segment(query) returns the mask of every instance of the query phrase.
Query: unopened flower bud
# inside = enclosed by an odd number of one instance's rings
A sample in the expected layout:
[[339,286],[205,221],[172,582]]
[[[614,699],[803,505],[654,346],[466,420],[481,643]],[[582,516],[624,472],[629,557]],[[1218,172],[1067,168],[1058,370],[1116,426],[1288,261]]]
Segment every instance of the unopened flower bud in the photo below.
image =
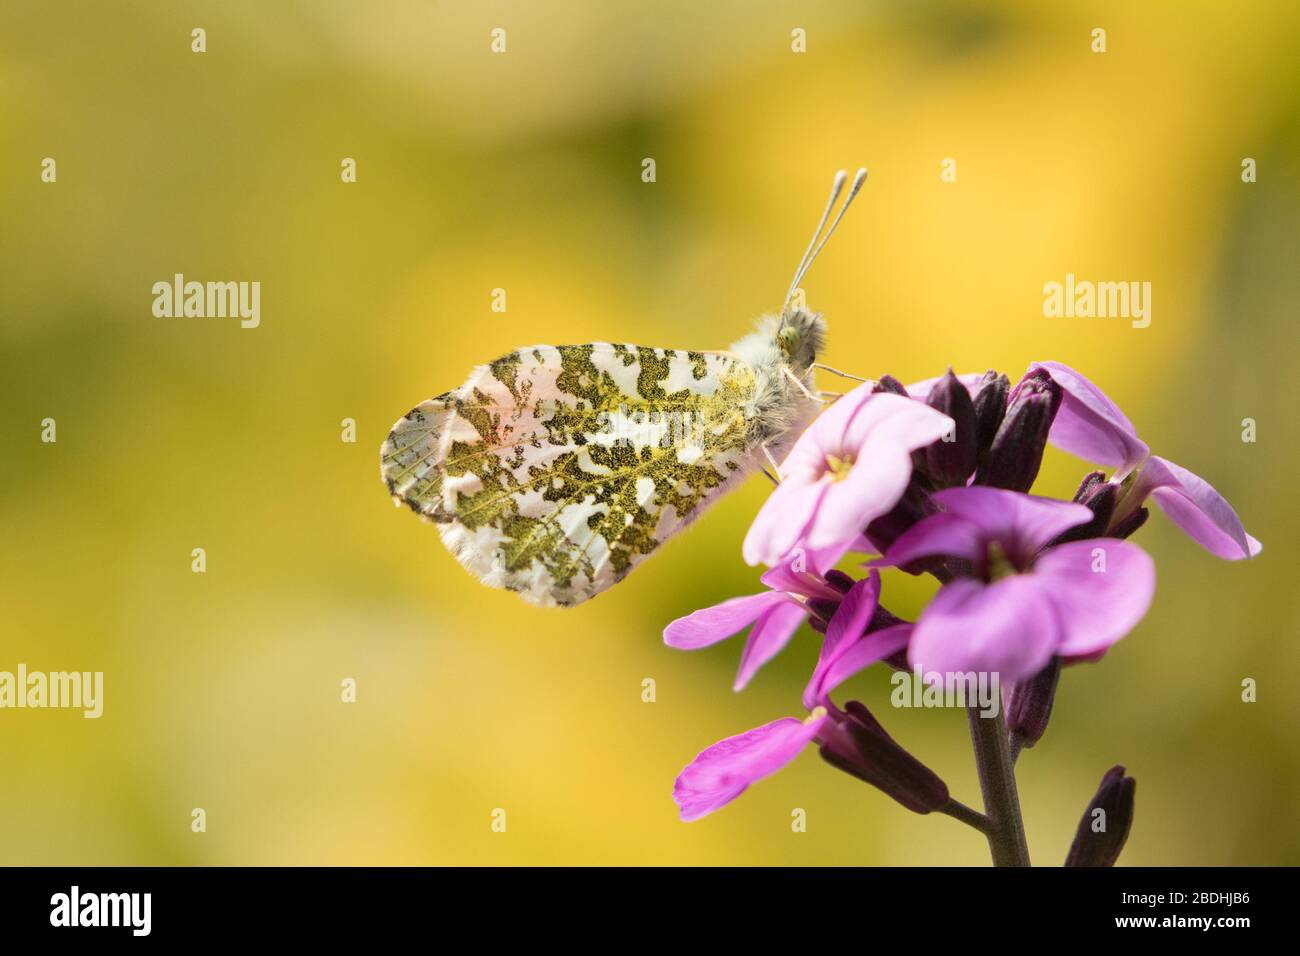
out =
[[1028,492],[1038,473],[1048,434],[1062,399],[1062,390],[1043,369],[1037,369],[1024,377],[1011,392],[1005,416],[991,445],[987,462],[976,479],[976,483],[1021,492]]
[[940,778],[892,739],[864,705],[855,701],[847,704],[844,712],[827,724],[826,738],[820,749],[821,755],[828,763],[876,787],[908,809],[923,815],[944,806],[949,802],[948,788]]
[[975,388],[973,402],[976,418],[976,438],[980,451],[980,462],[984,461],[1005,415],[1010,387],[1009,378],[989,369]]
[[1050,718],[1061,670],[1060,658],[1054,656],[1046,667],[1033,677],[1015,684],[1010,693],[1006,708],[1006,722],[1008,730],[1021,747],[1032,747],[1043,736]]
[[1133,817],[1136,783],[1134,778],[1125,775],[1125,767],[1117,764],[1104,775],[1099,787],[1081,821],[1064,864],[1068,867],[1111,867],[1116,863],[1130,832]]
[[873,394],[882,392],[896,394],[905,397],[910,397],[907,392],[905,386],[897,379],[890,375],[886,375],[876,382],[872,390]]
[[[878,604],[866,629],[868,634],[885,628],[907,623],[904,619],[893,614],[884,607]],[[908,659],[908,647],[904,647],[885,658],[883,662],[893,669],[910,673],[911,669]]]
[[847,593],[851,588],[854,583],[854,579],[838,569],[831,569],[824,574],[824,578],[827,584],[840,593]]
[[1093,471],[1084,477],[1072,501],[1080,503],[1085,503],[1091,499],[1102,485],[1106,483],[1106,476],[1104,471]]
[[922,468],[938,488],[962,485],[975,469],[978,461],[976,414],[970,394],[950,369],[933,387],[927,401],[929,406],[948,416],[954,422],[952,432],[923,449],[919,454],[923,457]]
[[1052,541],[1052,546],[1068,542],[1106,536],[1121,490],[1116,484],[1107,481],[1103,472],[1095,471],[1085,477],[1074,497],[1073,501],[1086,505],[1093,513],[1092,519],[1082,524],[1069,529]]
[[824,621],[829,622],[839,607],[839,602],[831,599],[815,598],[807,601],[807,608],[813,615]]
[[1121,539],[1129,537],[1143,525],[1149,516],[1149,509],[1141,507],[1134,512],[1118,522],[1109,530],[1109,535]]
[[878,603],[871,620],[867,628],[867,633],[908,622],[890,612]]
[[[865,535],[871,544],[883,554],[896,539],[922,519],[939,510],[926,492],[918,485],[915,473],[902,497],[890,511],[870,523],[865,531]],[[922,573],[909,568],[904,569],[912,573]]]

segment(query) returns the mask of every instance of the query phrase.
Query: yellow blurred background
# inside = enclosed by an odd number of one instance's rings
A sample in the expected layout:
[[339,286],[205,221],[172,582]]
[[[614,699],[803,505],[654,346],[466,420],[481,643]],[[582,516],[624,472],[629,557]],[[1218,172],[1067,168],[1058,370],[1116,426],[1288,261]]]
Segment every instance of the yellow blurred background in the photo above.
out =
[[[378,448],[392,422],[418,401],[458,385],[471,366],[525,344],[609,340],[698,349],[724,348],[779,303],[836,168],[870,167],[864,195],[803,287],[831,327],[828,363],[862,374],[918,378],[1054,358],[1085,370],[1123,406],[1154,450],[1214,482],[1266,546],[1259,561],[1231,564],[1210,557],[1157,513],[1136,540],[1156,557],[1161,581],[1151,614],[1102,663],[1066,671],[1048,736],[1019,762],[1021,793],[1034,862],[1059,864],[1101,773],[1121,761],[1140,784],[1127,864],[1300,864],[1296,552],[1296,224],[1300,211],[1300,16],[1294,3],[697,3],[146,2],[6,4],[0,10],[0,461],[0,669],[104,670],[104,717],[54,710],[0,710],[0,863],[22,864],[986,864],[984,840],[951,818],[916,816],[808,754],[713,817],[682,825],[669,794],[676,772],[706,744],[791,713],[818,648],[808,629],[740,695],[729,690],[741,641],[686,655],[660,643],[669,619],[758,587],[739,544],[768,487],[757,477],[613,591],[571,611],[543,611],[475,583],[444,550],[434,529],[393,507],[378,477]],[[969,804],[980,800],[962,713],[889,709],[887,674],[878,668],[846,686]],[[180,273],[191,279],[261,281],[261,324],[153,317],[151,285]],[[1043,284],[1078,278],[1152,282],[1152,323],[1043,317]],[[884,603],[904,617],[917,613],[931,585],[891,575]],[[1054,452],[1038,488],[1069,496],[1086,467]],[[1245,677],[1259,681],[1258,703],[1240,702]],[[492,289],[507,289],[508,312],[490,311]],[[45,417],[57,419],[57,444],[40,442]],[[357,680],[357,703],[340,702],[343,679]],[[357,183],[340,181],[344,157],[357,160]],[[191,573],[193,548],[206,549],[207,573]],[[57,183],[41,182],[43,158],[57,160]],[[1244,157],[1258,162],[1258,183],[1241,181]],[[791,832],[792,809],[807,811],[807,833]],[[1258,442],[1240,440],[1245,417],[1257,419]],[[506,53],[489,50],[494,27],[506,29]],[[191,52],[193,28],[206,29],[207,52]],[[356,419],[357,442],[341,441],[342,419]],[[1093,28],[1106,29],[1107,52],[1092,53]],[[943,159],[955,159],[957,182],[940,182]],[[507,810],[506,833],[491,831],[493,809]],[[208,831],[191,832],[191,810],[202,807]]]

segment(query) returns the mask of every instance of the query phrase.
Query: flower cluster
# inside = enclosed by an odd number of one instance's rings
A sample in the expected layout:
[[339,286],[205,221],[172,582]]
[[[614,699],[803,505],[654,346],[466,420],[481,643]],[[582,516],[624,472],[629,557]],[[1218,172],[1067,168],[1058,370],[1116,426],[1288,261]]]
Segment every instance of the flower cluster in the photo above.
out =
[[[1011,752],[1033,745],[1044,732],[1061,666],[1097,659],[1138,624],[1154,597],[1155,571],[1151,557],[1127,539],[1144,524],[1153,501],[1192,539],[1222,559],[1244,559],[1261,551],[1230,505],[1204,479],[1152,453],[1117,406],[1085,376],[1057,362],[1033,363],[1014,388],[1005,375],[944,376],[907,387],[890,377],[863,385],[834,402],[800,437],[781,466],[781,481],[754,521],[742,545],[747,564],[768,566],[761,579],[767,590],[698,611],[667,626],[664,640],[672,647],[695,650],[748,630],[735,683],[738,691],[788,643],[804,621],[823,636],[820,657],[801,699],[805,717],[786,717],[714,744],[699,754],[678,776],[673,794],[684,820],[695,820],[732,800],[751,784],[785,766],[807,745],[816,743],[827,762],[873,785],[916,812],[946,811],[986,830],[990,820],[952,801],[944,782],[892,739],[860,702],[836,706],[830,694],[848,679],[878,661],[940,681],[972,672],[996,675],[1001,685]],[[1085,476],[1071,502],[1030,495],[1048,443],[1105,468]],[[903,621],[882,607],[880,567],[937,577],[941,587],[913,623]],[[873,554],[859,580],[833,567],[850,552]],[[1074,851],[1071,858],[1114,861],[1118,847],[1101,852]]]

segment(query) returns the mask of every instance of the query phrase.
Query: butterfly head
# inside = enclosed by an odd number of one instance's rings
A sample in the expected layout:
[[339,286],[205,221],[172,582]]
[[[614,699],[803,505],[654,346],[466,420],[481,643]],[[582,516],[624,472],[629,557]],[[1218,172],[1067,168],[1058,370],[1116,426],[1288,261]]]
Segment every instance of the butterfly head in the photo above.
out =
[[824,347],[826,324],[821,315],[800,309],[788,309],[782,313],[775,336],[777,345],[791,369],[801,375],[811,368]]

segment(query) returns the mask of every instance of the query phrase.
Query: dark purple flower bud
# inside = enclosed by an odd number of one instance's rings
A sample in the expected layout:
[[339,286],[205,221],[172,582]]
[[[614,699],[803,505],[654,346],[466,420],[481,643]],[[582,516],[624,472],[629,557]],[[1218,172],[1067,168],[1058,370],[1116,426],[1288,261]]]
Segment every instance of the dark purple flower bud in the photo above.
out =
[[906,647],[883,660],[892,670],[911,673],[911,666],[908,659]]
[[[878,603],[866,630],[867,634],[895,625],[909,623],[904,619],[896,616]],[[905,647],[883,660],[887,665],[896,670],[910,672],[911,668],[908,659],[908,649]]]
[[900,395],[904,397],[910,397],[907,392],[905,386],[897,379],[889,375],[885,375],[876,383],[872,390],[873,394],[884,392]]
[[1109,536],[1124,539],[1136,532],[1146,521],[1149,516],[1149,509],[1141,507],[1134,512],[1114,525],[1109,532]]
[[1093,472],[1084,479],[1073,500],[1089,507],[1100,521],[1102,529],[1108,524],[1117,504],[1120,491],[1120,486],[1105,480],[1103,472]]
[[922,459],[921,466],[937,487],[950,487],[963,484],[975,469],[978,461],[977,429],[975,408],[966,387],[959,381],[950,368],[947,373],[931,390],[927,404],[951,418],[955,426],[952,432],[918,452]]
[[827,584],[840,593],[847,593],[851,588],[854,583],[854,579],[843,572],[836,569],[831,569],[825,573],[824,578]]
[[1005,416],[993,440],[986,464],[977,477],[977,483],[1020,492],[1028,492],[1038,473],[1049,430],[1062,400],[1063,391],[1044,370],[1037,369],[1024,377],[1011,392]]
[[[871,544],[882,553],[900,536],[923,518],[937,512],[938,509],[925,491],[917,484],[915,473],[901,499],[889,512],[871,522],[865,530],[865,534]],[[909,572],[918,574],[909,567]]]
[[809,611],[818,618],[824,621],[829,622],[839,607],[839,602],[831,599],[819,598],[815,598],[807,601],[806,605]]
[[828,627],[828,622],[819,618],[814,616],[809,616],[807,623],[811,629],[820,634],[825,634]]
[[867,633],[908,622],[890,612],[878,603],[871,620],[867,628]]
[[1010,387],[1009,378],[990,369],[983,377],[975,389],[973,404],[976,416],[976,437],[980,450],[981,462],[986,455],[1005,415]]
[[1064,864],[1067,867],[1111,867],[1116,863],[1130,832],[1133,817],[1136,783],[1134,778],[1125,775],[1125,767],[1117,764],[1104,775],[1097,791],[1079,824],[1075,837]]
[[1034,677],[1018,683],[1012,688],[1006,707],[1006,724],[1016,747],[1032,747],[1043,736],[1050,718],[1061,670],[1060,658],[1054,656],[1047,666]]
[[1107,481],[1103,472],[1095,471],[1084,478],[1073,500],[1086,505],[1093,513],[1093,518],[1086,523],[1067,530],[1051,542],[1052,546],[1068,542],[1106,536],[1120,493],[1120,487]]
[[827,725],[827,738],[820,748],[821,755],[828,763],[876,787],[908,809],[923,815],[944,806],[949,802],[948,788],[940,778],[893,740],[862,703],[854,701],[846,704],[844,713],[834,715]]
[[1081,503],[1086,503],[1094,497],[1100,487],[1106,483],[1106,476],[1104,471],[1093,471],[1084,477],[1072,500]]

